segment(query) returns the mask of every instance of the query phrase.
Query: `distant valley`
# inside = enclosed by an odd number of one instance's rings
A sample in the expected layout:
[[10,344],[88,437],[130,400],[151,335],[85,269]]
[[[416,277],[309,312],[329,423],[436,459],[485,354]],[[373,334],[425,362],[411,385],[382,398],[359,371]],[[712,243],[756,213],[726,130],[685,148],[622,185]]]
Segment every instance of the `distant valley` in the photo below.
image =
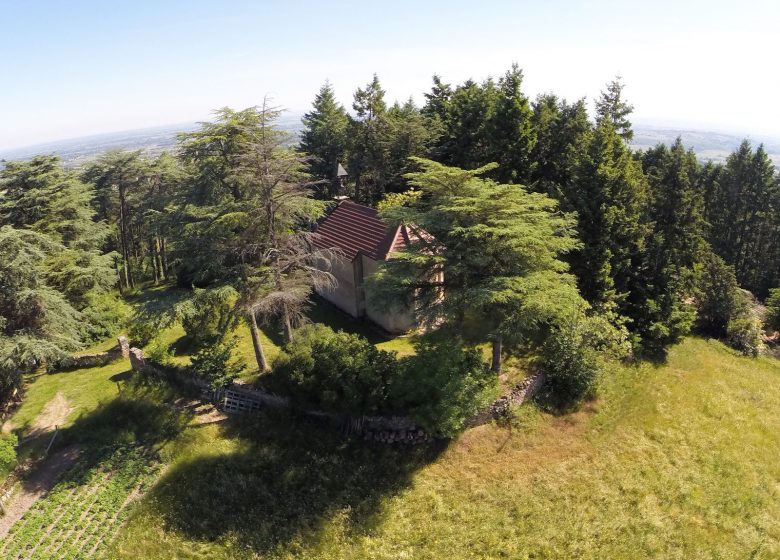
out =
[[[52,142],[15,149],[0,150],[0,167],[4,161],[27,159],[39,154],[58,154],[68,167],[78,167],[102,153],[115,149],[141,150],[150,155],[155,155],[174,148],[178,133],[197,129],[197,123],[181,123],[179,124],[102,134]],[[687,147],[693,149],[702,161],[723,162],[739,145],[745,137],[733,134],[691,129],[684,129],[634,125],[635,136],[631,146],[637,149],[646,149],[661,143],[672,144],[679,135]],[[755,135],[747,137],[755,147],[762,143],[776,167],[780,168],[780,138]],[[279,126],[297,135],[302,128],[299,113],[288,113],[279,119]]]

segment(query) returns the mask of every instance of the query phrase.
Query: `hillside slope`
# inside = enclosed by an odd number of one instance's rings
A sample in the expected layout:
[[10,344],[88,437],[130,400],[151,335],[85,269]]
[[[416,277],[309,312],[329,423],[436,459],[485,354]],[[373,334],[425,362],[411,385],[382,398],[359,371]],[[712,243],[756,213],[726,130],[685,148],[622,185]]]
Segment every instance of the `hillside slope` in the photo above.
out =
[[778,558],[780,552],[780,361],[741,358],[717,342],[690,338],[672,350],[667,365],[615,369],[605,381],[600,401],[580,413],[555,418],[524,406],[512,429],[489,425],[468,432],[444,449],[393,449],[347,444],[315,427],[290,418],[267,418],[237,428],[224,423],[190,426],[165,451],[173,465],[135,511],[108,552],[108,558],[417,558]]

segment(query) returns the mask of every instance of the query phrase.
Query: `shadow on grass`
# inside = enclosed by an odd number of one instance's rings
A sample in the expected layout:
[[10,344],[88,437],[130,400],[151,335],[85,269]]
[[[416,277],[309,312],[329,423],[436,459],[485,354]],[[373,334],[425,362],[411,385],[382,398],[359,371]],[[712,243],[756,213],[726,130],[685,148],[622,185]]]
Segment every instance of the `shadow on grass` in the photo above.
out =
[[348,333],[360,335],[368,339],[371,344],[376,344],[389,341],[394,337],[366,319],[355,319],[329,302],[318,296],[313,296],[311,305],[305,314],[312,322],[324,324],[336,331],[341,330]]
[[[208,542],[235,538],[258,554],[313,544],[322,534],[322,528],[336,518],[348,535],[367,534],[381,519],[383,501],[408,487],[415,472],[436,459],[446,447],[446,442],[416,447],[390,447],[345,440],[334,427],[284,412],[266,412],[250,417],[233,417],[219,423],[219,437],[232,440],[234,452],[197,454],[174,465],[153,488],[145,506],[168,527],[181,532],[192,540]],[[84,451],[77,466],[63,477],[66,482],[78,485],[85,482],[85,473],[128,447],[142,447],[150,458],[185,430],[198,430],[204,427],[192,421],[198,410],[191,400],[182,398],[169,385],[133,379],[124,385],[119,397],[78,418],[63,434],[59,447],[79,445]]]
[[324,524],[337,517],[346,524],[347,534],[366,534],[377,524],[383,500],[407,488],[414,472],[435,459],[445,447],[444,443],[429,447],[407,448],[379,447],[344,441],[336,434],[317,425],[282,414],[262,414],[250,420],[229,422],[225,429],[227,437],[240,438],[243,444],[240,452],[198,458],[179,465],[170,470],[156,487],[148,503],[165,524],[194,540],[217,541],[223,538],[235,538],[258,554],[284,549],[292,543],[305,546],[316,541]]

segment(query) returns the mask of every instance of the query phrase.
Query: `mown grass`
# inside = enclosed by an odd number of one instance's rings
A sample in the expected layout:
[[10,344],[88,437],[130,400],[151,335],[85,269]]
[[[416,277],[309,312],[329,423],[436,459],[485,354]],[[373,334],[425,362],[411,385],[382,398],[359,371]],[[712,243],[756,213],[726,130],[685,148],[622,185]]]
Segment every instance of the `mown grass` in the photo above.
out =
[[780,369],[780,362],[742,358],[718,343],[692,338],[672,350],[666,366],[614,367],[602,382],[601,399],[577,413],[557,417],[523,406],[510,427],[486,426],[468,431],[444,449],[434,447],[419,449],[376,447],[344,442],[331,432],[289,417],[265,417],[253,424],[190,426],[166,447],[170,470],[133,513],[106,558],[387,558],[780,558]]

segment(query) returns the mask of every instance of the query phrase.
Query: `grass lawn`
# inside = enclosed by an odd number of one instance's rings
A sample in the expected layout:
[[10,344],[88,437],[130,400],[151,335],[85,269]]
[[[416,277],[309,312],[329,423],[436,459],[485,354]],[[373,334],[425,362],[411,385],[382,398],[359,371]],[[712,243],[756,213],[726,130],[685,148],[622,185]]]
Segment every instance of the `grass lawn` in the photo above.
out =
[[671,351],[666,366],[616,367],[604,380],[600,400],[578,413],[555,417],[526,405],[511,430],[490,425],[468,431],[449,445],[401,449],[345,443],[332,433],[291,417],[261,417],[253,424],[189,425],[164,448],[169,470],[133,512],[108,552],[106,558],[310,558],[315,559],[628,558],[780,558],[780,361],[743,358],[716,342],[689,339]]
[[117,383],[128,376],[130,368],[127,361],[121,360],[103,367],[83,369],[51,374],[42,373],[29,376],[22,404],[5,425],[6,430],[15,432],[22,443],[17,451],[18,459],[22,461],[29,457],[38,457],[49,443],[55,426],[62,428],[70,426],[83,414],[91,412],[102,402],[109,402],[118,395]]

